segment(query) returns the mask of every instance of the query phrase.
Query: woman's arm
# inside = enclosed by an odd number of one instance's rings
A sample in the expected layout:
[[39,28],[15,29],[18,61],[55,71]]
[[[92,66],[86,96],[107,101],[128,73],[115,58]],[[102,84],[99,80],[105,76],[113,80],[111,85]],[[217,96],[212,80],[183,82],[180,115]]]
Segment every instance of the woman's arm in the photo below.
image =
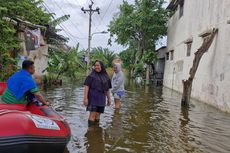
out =
[[108,90],[106,94],[107,98],[107,106],[110,106],[111,104],[111,97],[110,90]]
[[87,106],[88,106],[88,98],[89,86],[86,86],[85,84],[84,89],[84,105]]

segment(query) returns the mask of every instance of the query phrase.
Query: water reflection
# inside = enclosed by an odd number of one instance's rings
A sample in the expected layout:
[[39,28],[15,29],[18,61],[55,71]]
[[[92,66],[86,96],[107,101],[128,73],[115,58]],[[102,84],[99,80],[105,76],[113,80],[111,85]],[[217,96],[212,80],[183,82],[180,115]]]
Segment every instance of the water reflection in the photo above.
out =
[[149,86],[147,84],[145,87],[145,92],[146,94],[149,93]]
[[120,140],[122,140],[123,136],[122,120],[121,116],[123,115],[120,114],[120,110],[114,110],[114,114],[112,118],[112,122],[109,128],[106,129],[106,133],[108,133],[109,134],[107,138],[107,144],[111,144],[106,151],[109,152],[115,149]]
[[103,129],[101,127],[97,126],[91,126],[90,128],[89,126],[86,135],[85,133],[86,141],[85,145],[87,149],[87,153],[103,153],[105,149],[105,133]]
[[183,143],[183,148],[185,145],[185,149],[189,152],[192,152],[191,148],[189,144],[189,129],[188,124],[190,119],[189,118],[189,109],[187,108],[181,108],[181,112],[180,116],[181,114],[179,121],[180,119],[180,128],[179,137],[182,142],[180,143]]
[[112,121],[111,126],[106,130],[109,134],[110,132],[109,138],[115,141],[121,137],[122,135],[122,128],[121,113],[120,115],[119,110],[115,110],[114,113],[113,118],[112,116]]

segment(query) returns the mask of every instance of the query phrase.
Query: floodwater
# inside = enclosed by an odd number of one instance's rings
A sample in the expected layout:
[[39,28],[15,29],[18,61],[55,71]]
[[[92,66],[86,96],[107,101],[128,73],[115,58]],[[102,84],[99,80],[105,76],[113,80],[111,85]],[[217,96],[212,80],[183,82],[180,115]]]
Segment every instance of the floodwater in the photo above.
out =
[[82,104],[83,98],[83,86],[70,84],[52,89],[47,89],[46,94],[50,101],[53,101],[52,107],[65,117],[70,125],[72,132],[72,136],[65,153],[101,153],[105,152],[112,153],[112,152],[119,153],[230,153],[230,114],[222,112],[210,106],[200,102],[192,101],[189,110],[181,109],[180,104],[181,95],[168,89],[144,87],[139,87],[129,82],[126,87],[127,90],[122,109],[118,113],[112,108],[115,106],[106,107],[106,111],[101,117],[101,121],[99,126],[92,127],[88,128],[87,121],[88,114]]

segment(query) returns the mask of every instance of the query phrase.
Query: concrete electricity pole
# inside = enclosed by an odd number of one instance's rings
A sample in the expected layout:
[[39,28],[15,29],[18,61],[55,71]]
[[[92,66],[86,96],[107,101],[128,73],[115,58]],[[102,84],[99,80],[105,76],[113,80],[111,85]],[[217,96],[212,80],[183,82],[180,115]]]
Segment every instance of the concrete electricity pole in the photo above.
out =
[[92,16],[94,12],[98,12],[96,13],[100,14],[100,10],[98,6],[96,9],[93,9],[93,4],[95,3],[91,0],[91,4],[89,5],[89,9],[84,9],[84,7],[81,8],[81,9],[84,13],[88,12],[89,14],[89,29],[88,38],[88,42],[87,57],[87,66],[86,75],[90,74],[89,73],[90,56],[91,42],[92,37],[91,34],[91,30]]

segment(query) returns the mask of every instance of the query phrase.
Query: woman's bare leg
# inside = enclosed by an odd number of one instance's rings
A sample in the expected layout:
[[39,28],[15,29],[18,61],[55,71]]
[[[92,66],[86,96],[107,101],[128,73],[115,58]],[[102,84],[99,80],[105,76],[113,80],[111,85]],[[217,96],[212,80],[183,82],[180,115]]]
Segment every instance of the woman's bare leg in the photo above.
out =
[[97,123],[95,122],[96,120],[96,112],[90,112],[88,120],[88,126],[93,126]]
[[122,100],[118,99],[113,100],[115,101],[115,109],[120,109],[121,107],[121,101]]
[[94,112],[90,112],[89,117],[88,119],[92,121],[95,121],[96,117],[96,114],[98,113]]
[[97,111],[96,115],[96,119],[99,120],[100,118],[101,113],[98,113]]
[[98,113],[97,111],[96,116],[95,122],[98,123],[100,122],[100,117],[101,113]]

